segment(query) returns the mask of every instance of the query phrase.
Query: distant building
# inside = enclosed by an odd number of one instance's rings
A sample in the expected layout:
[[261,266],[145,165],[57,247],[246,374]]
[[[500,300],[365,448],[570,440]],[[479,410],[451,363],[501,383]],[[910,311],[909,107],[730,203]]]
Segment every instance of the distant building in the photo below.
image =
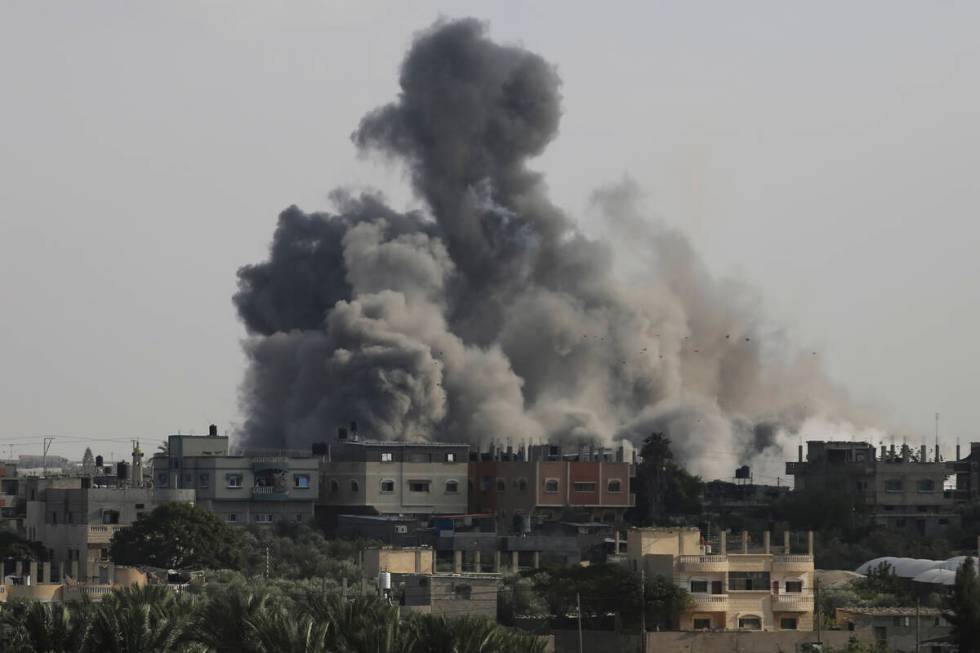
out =
[[723,531],[717,548],[708,553],[698,528],[633,528],[628,533],[628,559],[631,570],[645,572],[647,577],[664,576],[689,591],[693,605],[681,614],[679,628],[684,631],[704,630],[776,631],[811,630],[813,626],[814,592],[814,567],[811,533],[804,551],[791,550],[789,533],[784,534],[782,546],[774,546],[767,531],[760,542],[751,543],[746,532],[739,541],[729,543]]
[[145,487],[130,487],[123,481],[112,487],[92,487],[91,478],[27,478],[24,530],[28,539],[42,544],[48,551],[48,558],[54,565],[53,578],[60,579],[68,576],[80,582],[98,582],[110,560],[109,544],[114,533],[128,526],[160,504],[170,502],[194,502],[194,492]]
[[934,608],[894,607],[844,607],[835,609],[835,616],[838,627],[854,633],[862,641],[893,653],[917,653],[917,638],[919,643],[918,651],[938,651],[952,650],[946,641],[951,634],[951,626],[943,617],[941,611]]
[[458,575],[443,574],[433,575],[409,574],[392,574],[392,584],[391,591],[393,600],[407,612],[430,614],[449,617],[470,616],[479,616],[495,620],[497,616],[498,576],[481,574]]
[[897,453],[893,444],[889,449],[882,445],[879,457],[874,446],[865,442],[808,441],[805,461],[801,445],[798,461],[786,463],[786,472],[794,477],[796,490],[821,489],[844,489],[857,505],[868,507],[874,524],[887,529],[925,536],[942,534],[951,526],[959,526],[959,515],[954,511],[955,502],[952,491],[946,491],[943,486],[953,470],[936,456],[930,462],[925,445],[917,452],[904,444]]
[[20,523],[18,510],[20,502],[18,497],[20,485],[17,472],[17,463],[12,461],[0,461],[0,529],[16,530]]
[[151,462],[155,487],[195,491],[198,505],[212,512],[231,525],[257,524],[266,525],[279,521],[298,522],[312,522],[319,488],[318,460],[309,456],[294,455],[290,452],[264,452],[260,455],[229,455],[228,438],[217,434],[217,428],[212,425],[207,436],[189,435],[171,435],[168,439],[167,452],[155,454]]
[[469,445],[456,443],[360,440],[343,430],[343,436],[331,442],[316,445],[315,452],[319,459],[319,498],[317,504],[318,519],[330,529],[336,528],[339,515],[348,514],[419,516],[463,514],[467,511],[467,472]]
[[612,525],[622,523],[624,513],[635,504],[635,496],[632,492],[632,452],[625,443],[616,450],[584,448],[568,452],[558,445],[535,445],[515,451],[509,447],[505,450],[493,448],[487,452],[473,455],[469,471],[470,497],[469,512],[494,514],[498,521],[498,529],[502,532],[524,532],[544,523],[561,521],[602,522]]

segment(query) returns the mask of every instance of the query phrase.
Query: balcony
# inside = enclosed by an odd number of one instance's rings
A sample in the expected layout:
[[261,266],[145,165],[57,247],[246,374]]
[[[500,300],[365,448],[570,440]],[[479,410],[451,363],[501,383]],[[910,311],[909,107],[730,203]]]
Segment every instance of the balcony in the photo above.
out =
[[788,555],[777,555],[773,556],[772,567],[772,572],[780,572],[799,573],[813,571],[813,556],[802,554],[795,555],[790,554]]
[[108,544],[111,540],[113,535],[119,530],[126,527],[122,525],[90,525],[88,528],[88,543],[93,544]]
[[701,612],[728,612],[729,600],[727,595],[723,594],[691,594],[691,606],[690,610]]
[[683,555],[678,557],[678,562],[680,566],[684,571],[693,572],[724,572],[728,570],[728,557],[725,555]]
[[813,596],[806,594],[798,594],[789,593],[785,594],[777,594],[772,597],[772,611],[795,612],[812,612],[814,605]]

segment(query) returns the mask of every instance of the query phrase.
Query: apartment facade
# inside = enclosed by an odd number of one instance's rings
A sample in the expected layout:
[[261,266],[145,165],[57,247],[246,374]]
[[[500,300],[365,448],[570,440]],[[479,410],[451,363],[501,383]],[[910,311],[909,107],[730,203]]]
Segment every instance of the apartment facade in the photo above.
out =
[[172,502],[194,503],[194,491],[173,491],[159,488],[118,486],[114,487],[91,487],[86,478],[44,479],[29,479],[24,524],[25,533],[29,540],[39,542],[48,550],[48,556],[56,570],[56,577],[70,576],[82,582],[98,582],[110,561],[109,546],[113,535],[163,503]]
[[16,530],[18,528],[19,506],[21,502],[19,498],[20,482],[17,476],[17,463],[12,461],[0,461],[0,529]]
[[466,513],[468,494],[467,486],[469,445],[456,443],[339,440],[318,446],[317,452],[320,456],[318,512],[328,521],[341,514],[411,515],[450,515]]
[[937,449],[930,460],[928,449],[924,445],[916,452],[905,444],[899,449],[882,446],[879,453],[873,445],[863,442],[809,441],[805,461],[801,445],[797,462],[787,462],[786,472],[793,476],[796,490],[817,489],[846,489],[855,502],[868,508],[873,523],[885,529],[923,536],[938,535],[959,524],[960,517],[955,511],[954,493],[945,489],[946,479],[954,473],[949,464],[941,460]]
[[814,591],[814,574],[812,533],[808,535],[806,550],[796,551],[791,549],[789,533],[784,534],[783,544],[775,547],[768,532],[762,534],[761,542],[752,542],[746,533],[730,544],[726,533],[722,533],[718,547],[709,553],[698,528],[635,528],[628,531],[628,562],[632,570],[645,572],[647,576],[664,576],[690,592],[692,607],[681,614],[679,628],[683,631],[709,630],[766,631],[805,631],[813,629]]
[[495,514],[500,532],[519,532],[530,530],[533,526],[565,519],[620,524],[626,510],[635,504],[631,479],[633,472],[632,456],[624,446],[616,450],[586,449],[567,451],[557,445],[535,445],[515,451],[494,449],[474,456],[469,469],[470,513]]
[[154,456],[152,462],[155,487],[194,491],[198,504],[231,525],[259,524],[268,525],[279,521],[312,522],[319,489],[318,460],[314,458],[288,455],[228,455],[228,437],[218,436],[216,428],[212,426],[208,436],[178,435],[168,437],[168,451]]

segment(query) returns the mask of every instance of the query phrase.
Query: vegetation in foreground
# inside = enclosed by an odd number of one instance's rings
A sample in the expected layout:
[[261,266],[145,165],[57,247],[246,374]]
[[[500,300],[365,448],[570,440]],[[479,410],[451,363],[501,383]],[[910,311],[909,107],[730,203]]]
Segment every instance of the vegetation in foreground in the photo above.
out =
[[498,626],[494,621],[475,617],[446,618],[429,615],[412,615],[400,621],[398,609],[371,595],[344,597],[342,593],[301,588],[293,595],[270,588],[253,593],[237,583],[205,584],[199,592],[176,593],[162,584],[116,590],[99,604],[86,601],[66,603],[8,603],[0,611],[0,650],[11,653],[279,653],[542,653],[544,642],[531,634]]

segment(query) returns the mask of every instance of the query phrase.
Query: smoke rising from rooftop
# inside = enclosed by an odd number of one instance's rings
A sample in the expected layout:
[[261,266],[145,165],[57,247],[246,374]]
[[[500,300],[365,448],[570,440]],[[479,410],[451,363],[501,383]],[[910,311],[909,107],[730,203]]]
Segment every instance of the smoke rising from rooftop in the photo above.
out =
[[351,137],[358,147],[403,163],[427,211],[403,213],[388,207],[379,195],[334,192],[334,212],[308,214],[293,206],[281,213],[267,261],[241,268],[234,302],[249,334],[244,346],[250,364],[240,394],[246,418],[237,440],[248,447],[301,448],[330,436],[338,425],[355,419],[369,437],[497,442],[549,439],[576,442],[638,441],[653,431],[664,431],[675,441],[679,457],[705,476],[729,476],[733,465],[781,449],[809,424],[842,425],[858,418],[844,394],[827,380],[812,352],[798,351],[765,328],[752,290],[711,276],[685,236],[644,215],[640,191],[629,180],[596,191],[593,204],[603,219],[603,240],[586,237],[573,220],[549,201],[542,175],[528,168],[528,159],[541,153],[557,133],[561,111],[560,80],[553,66],[533,52],[492,42],[478,20],[439,22],[417,36],[402,65],[398,99],[367,114]]

